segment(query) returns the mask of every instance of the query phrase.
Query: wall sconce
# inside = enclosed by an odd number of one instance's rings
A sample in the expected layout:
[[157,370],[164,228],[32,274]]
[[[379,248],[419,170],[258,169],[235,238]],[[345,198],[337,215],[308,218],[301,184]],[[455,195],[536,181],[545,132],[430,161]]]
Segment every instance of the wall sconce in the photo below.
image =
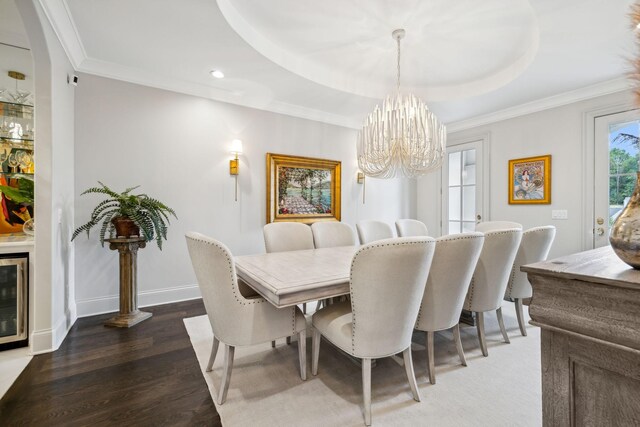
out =
[[363,185],[362,196],[362,203],[365,204],[365,192],[366,188],[365,181],[365,176],[363,172],[358,172],[357,175],[357,183]]
[[236,139],[232,141],[230,153],[236,156],[234,159],[230,160],[230,166],[229,171],[231,175],[235,176],[235,201],[237,201],[238,189],[239,160],[238,156],[243,153],[242,144],[242,140]]

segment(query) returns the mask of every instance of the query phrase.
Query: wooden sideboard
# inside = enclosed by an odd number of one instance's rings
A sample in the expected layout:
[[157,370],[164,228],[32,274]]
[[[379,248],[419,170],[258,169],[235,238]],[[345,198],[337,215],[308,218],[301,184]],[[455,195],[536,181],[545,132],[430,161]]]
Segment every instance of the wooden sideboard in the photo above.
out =
[[615,426],[640,425],[640,271],[633,269],[616,257],[609,246],[522,267],[534,288],[529,310],[532,324],[541,327],[542,400],[543,426]]

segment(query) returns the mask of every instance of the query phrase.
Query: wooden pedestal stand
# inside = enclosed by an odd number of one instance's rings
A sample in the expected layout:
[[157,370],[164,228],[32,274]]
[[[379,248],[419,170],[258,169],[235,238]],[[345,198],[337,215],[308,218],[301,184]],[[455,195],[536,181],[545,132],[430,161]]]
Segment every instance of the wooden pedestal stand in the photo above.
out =
[[144,238],[136,237],[131,238],[121,238],[105,239],[110,245],[110,250],[118,250],[119,254],[120,286],[120,310],[118,315],[105,322],[105,326],[120,327],[130,327],[138,323],[151,317],[152,313],[145,312],[138,310],[137,303],[137,252],[139,248],[144,248],[146,245]]

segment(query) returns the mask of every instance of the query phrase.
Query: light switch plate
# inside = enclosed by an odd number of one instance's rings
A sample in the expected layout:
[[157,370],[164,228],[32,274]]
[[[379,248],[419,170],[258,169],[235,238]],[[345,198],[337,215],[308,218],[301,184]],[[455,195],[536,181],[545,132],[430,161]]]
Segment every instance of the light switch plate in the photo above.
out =
[[552,210],[551,218],[553,219],[560,220],[567,220],[568,218],[568,211],[566,210]]

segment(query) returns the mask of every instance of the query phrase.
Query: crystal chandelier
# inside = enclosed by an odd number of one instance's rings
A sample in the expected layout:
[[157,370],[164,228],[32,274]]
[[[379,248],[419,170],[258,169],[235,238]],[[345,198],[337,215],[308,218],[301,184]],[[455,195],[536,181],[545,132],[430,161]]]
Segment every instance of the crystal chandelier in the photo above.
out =
[[391,34],[397,43],[397,93],[386,97],[381,110],[378,105],[367,118],[363,127],[358,134],[357,147],[358,166],[366,176],[381,178],[392,178],[398,175],[411,178],[423,175],[440,167],[444,156],[446,141],[446,128],[419,98],[412,94],[404,95],[400,93],[400,40],[405,36],[405,30],[397,29]]

